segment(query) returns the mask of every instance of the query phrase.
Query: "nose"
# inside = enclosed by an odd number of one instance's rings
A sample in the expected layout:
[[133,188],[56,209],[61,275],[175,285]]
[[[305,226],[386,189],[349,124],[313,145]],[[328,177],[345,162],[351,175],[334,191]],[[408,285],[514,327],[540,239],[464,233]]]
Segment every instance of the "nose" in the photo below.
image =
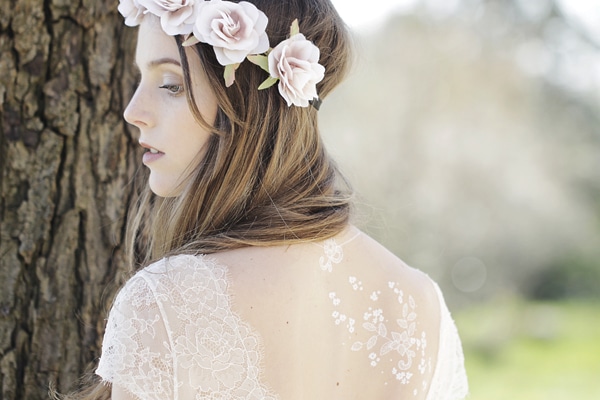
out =
[[126,122],[139,128],[146,128],[153,125],[151,110],[148,103],[150,99],[144,95],[140,84],[136,90],[124,111],[123,115]]

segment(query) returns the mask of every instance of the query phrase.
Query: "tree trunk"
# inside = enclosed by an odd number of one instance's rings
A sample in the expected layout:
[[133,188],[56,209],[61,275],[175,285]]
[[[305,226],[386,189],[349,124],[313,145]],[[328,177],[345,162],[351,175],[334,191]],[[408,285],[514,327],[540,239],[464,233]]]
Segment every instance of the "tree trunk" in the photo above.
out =
[[134,31],[125,27],[116,11],[117,1],[82,0],[77,2],[62,0],[0,0],[0,330],[0,399],[47,399],[50,382],[62,393],[72,387],[81,374],[97,361],[109,301],[114,293],[114,282],[122,277],[125,270],[122,243],[128,201],[131,191],[130,178],[135,167],[135,145],[122,119],[122,111],[134,85],[130,67],[133,63]]

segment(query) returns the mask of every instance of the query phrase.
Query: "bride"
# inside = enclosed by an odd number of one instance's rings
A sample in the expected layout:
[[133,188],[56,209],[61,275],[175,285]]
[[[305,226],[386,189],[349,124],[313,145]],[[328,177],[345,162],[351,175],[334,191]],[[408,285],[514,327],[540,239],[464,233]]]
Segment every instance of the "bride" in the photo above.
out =
[[126,121],[139,130],[139,144],[146,150],[141,161],[148,169],[147,186],[129,217],[129,245],[132,267],[137,271],[121,289],[110,311],[97,372],[99,383],[83,391],[77,398],[163,399],[461,399],[468,393],[460,339],[437,285],[424,274],[408,266],[351,223],[351,190],[324,148],[318,129],[318,108],[344,76],[349,64],[350,43],[346,28],[329,0],[253,0],[249,2],[184,0],[121,0],[119,9],[127,25],[139,26],[136,59],[140,82],[124,114]]

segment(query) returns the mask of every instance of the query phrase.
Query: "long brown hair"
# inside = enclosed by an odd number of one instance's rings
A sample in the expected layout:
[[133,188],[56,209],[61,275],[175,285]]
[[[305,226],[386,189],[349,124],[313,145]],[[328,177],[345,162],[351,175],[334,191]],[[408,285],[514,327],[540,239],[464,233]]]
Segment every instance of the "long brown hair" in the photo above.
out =
[[[181,44],[182,38],[176,37],[181,57],[188,103],[199,123],[213,131],[203,155],[191,170],[180,195],[172,198],[161,198],[154,195],[147,186],[147,170],[139,173],[137,179],[139,186],[129,216],[127,244],[132,270],[138,269],[153,261],[169,255],[183,253],[209,253],[246,246],[265,246],[326,239],[341,231],[349,222],[352,191],[325,149],[319,134],[317,112],[315,108],[288,107],[275,86],[262,91],[256,90],[266,77],[265,72],[251,62],[244,62],[237,71],[234,85],[226,89],[223,78],[223,67],[217,61],[212,47],[201,43],[193,46],[191,56],[198,56],[205,71],[190,71],[188,60],[190,54]],[[269,17],[267,32],[272,46],[287,38],[293,20],[298,19],[301,32],[321,50],[320,63],[326,68],[325,77],[317,86],[319,97],[324,100],[346,75],[350,63],[351,43],[346,27],[329,0],[248,0]],[[191,88],[192,73],[205,73],[218,100],[218,111],[213,125],[204,121],[197,107]],[[71,399],[110,399],[110,386],[99,382],[97,377],[91,377],[91,382],[80,392],[62,398]]]
[[[177,37],[181,56],[188,103],[200,124],[210,127],[214,133],[209,140],[205,153],[196,168],[192,169],[181,194],[170,198],[157,198],[145,185],[135,203],[127,236],[132,265],[136,269],[164,256],[180,253],[208,253],[245,246],[264,246],[329,238],[340,231],[349,222],[351,190],[324,148],[319,132],[316,108],[288,107],[276,88],[256,90],[267,74],[251,62],[244,62],[237,71],[234,85],[226,89],[223,78],[223,67],[217,62],[212,46],[201,43],[194,46],[192,55],[181,45],[182,39]],[[346,27],[329,0],[252,0],[269,18],[267,33],[273,45],[287,38],[293,20],[298,18],[301,32],[321,50],[320,62],[326,69],[325,78],[316,87],[323,100],[346,74],[349,65],[350,41]],[[201,116],[190,88],[192,73],[206,73],[219,105],[216,120],[211,127]],[[189,56],[198,56],[205,71],[190,71],[188,61]]]

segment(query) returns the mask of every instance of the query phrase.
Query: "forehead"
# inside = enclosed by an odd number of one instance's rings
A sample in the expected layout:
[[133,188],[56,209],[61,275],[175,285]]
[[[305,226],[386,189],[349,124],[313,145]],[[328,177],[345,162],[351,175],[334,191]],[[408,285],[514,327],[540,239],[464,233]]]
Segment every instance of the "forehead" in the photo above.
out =
[[151,65],[153,61],[161,59],[163,60],[170,59],[179,62],[180,58],[179,51],[176,43],[174,37],[167,35],[162,29],[157,19],[145,17],[142,21],[139,27],[135,59],[136,64],[141,68]]

